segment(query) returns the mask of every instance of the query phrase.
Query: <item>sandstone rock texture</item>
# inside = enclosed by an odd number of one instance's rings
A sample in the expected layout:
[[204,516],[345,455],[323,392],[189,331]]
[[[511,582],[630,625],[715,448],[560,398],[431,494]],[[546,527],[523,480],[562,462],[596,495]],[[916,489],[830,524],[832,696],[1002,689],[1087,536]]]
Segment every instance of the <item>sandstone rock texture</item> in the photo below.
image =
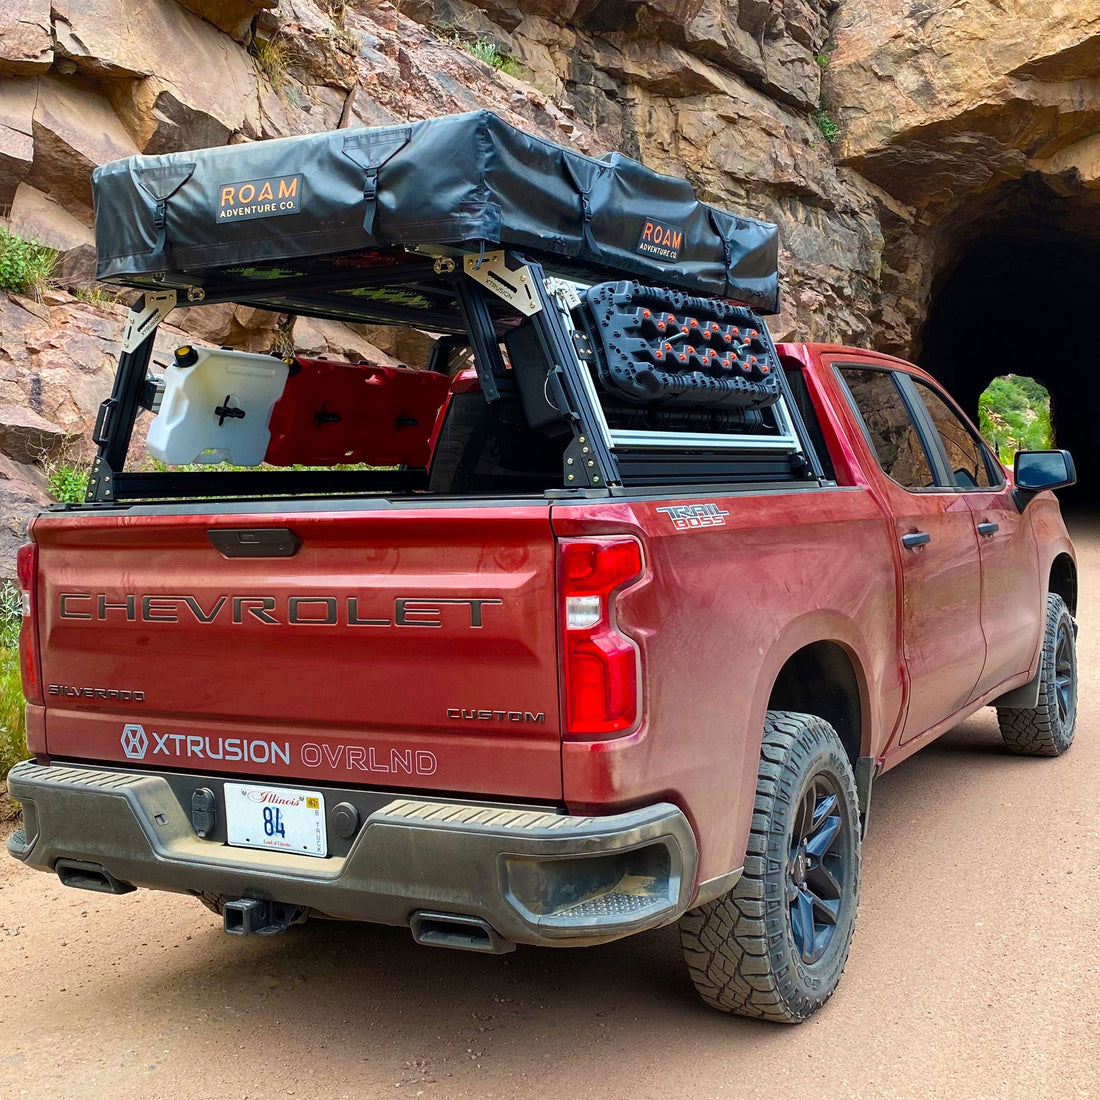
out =
[[934,282],[950,269],[968,243],[983,234],[1013,224],[1065,230],[1093,239],[1100,238],[1100,8],[1098,0],[968,0],[965,4],[919,0],[843,0],[834,19],[824,98],[842,130],[836,151],[839,163],[891,196],[896,204],[882,211],[883,245],[876,346],[904,353],[914,350]]
[[[685,176],[710,201],[779,223],[782,237],[783,312],[772,324],[776,337],[861,343],[911,356],[918,349],[930,295],[970,241],[997,224],[1031,217],[1100,240],[1100,0],[402,0],[399,6],[378,0],[0,0],[0,222],[59,250],[58,289],[37,302],[0,295],[0,503],[17,527],[39,502],[43,482],[30,450],[86,455],[94,409],[109,387],[123,308],[74,299],[92,285],[90,171],[110,159],[361,125],[377,125],[487,106],[532,132],[594,154],[619,148],[656,169]],[[299,318],[292,334],[303,352],[405,362],[423,353],[424,338]],[[243,307],[214,306],[190,314],[189,338],[253,350],[282,346],[290,321]],[[461,47],[485,39],[517,64],[516,76],[478,60]],[[0,543],[0,574],[10,570]],[[835,143],[822,134],[838,123]]]

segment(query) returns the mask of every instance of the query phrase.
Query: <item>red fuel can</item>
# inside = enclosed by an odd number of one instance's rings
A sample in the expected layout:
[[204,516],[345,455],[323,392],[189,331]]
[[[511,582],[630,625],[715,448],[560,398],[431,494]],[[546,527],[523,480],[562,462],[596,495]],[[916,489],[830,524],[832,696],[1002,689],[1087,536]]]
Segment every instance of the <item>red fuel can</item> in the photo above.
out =
[[436,415],[447,395],[449,382],[445,375],[424,370],[296,358],[288,360],[290,371],[283,393],[273,409],[270,421],[271,438],[263,460],[277,466],[359,464],[425,466],[430,458],[430,439]]

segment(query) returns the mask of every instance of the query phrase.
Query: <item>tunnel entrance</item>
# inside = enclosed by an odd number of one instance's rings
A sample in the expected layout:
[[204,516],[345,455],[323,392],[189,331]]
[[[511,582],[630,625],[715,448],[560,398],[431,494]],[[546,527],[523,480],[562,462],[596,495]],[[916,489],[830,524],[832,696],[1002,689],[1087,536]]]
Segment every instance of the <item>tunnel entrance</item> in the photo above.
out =
[[994,378],[1012,373],[1040,381],[1049,393],[1055,445],[1071,450],[1077,466],[1079,485],[1058,495],[1067,506],[1097,508],[1100,504],[1100,448],[1096,447],[1100,415],[1100,240],[1039,221],[1050,208],[1014,217],[1011,226],[987,231],[971,240],[933,294],[917,361],[943,383],[977,423],[979,396]]

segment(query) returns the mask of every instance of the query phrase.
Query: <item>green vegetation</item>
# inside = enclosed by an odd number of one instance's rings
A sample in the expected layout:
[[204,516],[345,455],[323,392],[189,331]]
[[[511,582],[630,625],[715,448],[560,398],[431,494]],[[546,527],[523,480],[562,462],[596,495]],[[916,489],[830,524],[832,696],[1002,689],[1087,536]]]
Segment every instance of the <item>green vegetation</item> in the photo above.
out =
[[287,46],[280,36],[276,36],[270,39],[254,39],[250,51],[255,59],[257,67],[276,91],[280,91],[286,82],[289,57]]
[[[27,757],[25,718],[18,648],[19,633],[22,620],[22,594],[12,582],[6,582],[0,588],[0,778],[4,777],[13,765]],[[46,467],[48,492],[59,502],[79,503],[84,500],[88,477],[88,468],[64,463]]]
[[0,777],[4,777],[13,765],[27,757],[24,708],[18,652],[18,636],[22,618],[21,595],[19,589],[9,582],[0,587]]
[[983,435],[994,447],[1003,463],[1011,464],[1017,450],[1049,449],[1053,444],[1053,436],[1049,394],[1041,384],[1029,377],[1010,374],[994,379],[979,398],[979,426]]
[[47,490],[60,503],[78,504],[84,502],[90,471],[85,467],[80,467],[69,464],[61,464],[47,470]]
[[90,287],[78,286],[72,288],[71,292],[75,298],[86,303],[98,306],[111,306],[116,304],[117,299],[111,292],[103,289],[98,284]]
[[815,61],[822,69],[826,69],[829,64],[829,58],[828,54],[822,53],[815,54]]
[[516,77],[522,75],[523,69],[515,58],[489,38],[480,37],[474,40],[460,40],[456,44],[478,60],[496,69]]
[[49,286],[52,271],[57,259],[57,251],[38,243],[37,238],[28,241],[0,226],[0,288],[18,293],[38,295]]
[[816,126],[825,140],[831,144],[835,141],[839,130],[838,124],[832,119],[823,107],[811,113],[811,120]]

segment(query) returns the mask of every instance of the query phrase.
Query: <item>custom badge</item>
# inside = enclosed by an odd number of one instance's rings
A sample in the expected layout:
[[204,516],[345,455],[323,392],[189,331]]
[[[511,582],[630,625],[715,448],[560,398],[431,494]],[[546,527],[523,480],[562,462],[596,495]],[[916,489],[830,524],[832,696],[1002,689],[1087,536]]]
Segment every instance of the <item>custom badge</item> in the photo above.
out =
[[287,176],[270,177],[220,185],[216,220],[220,222],[246,220],[254,218],[292,214],[300,212],[303,187],[303,178],[301,173]]
[[644,218],[636,249],[637,253],[668,263],[674,263],[678,260],[683,240],[683,231],[682,227],[665,223],[653,218]]

